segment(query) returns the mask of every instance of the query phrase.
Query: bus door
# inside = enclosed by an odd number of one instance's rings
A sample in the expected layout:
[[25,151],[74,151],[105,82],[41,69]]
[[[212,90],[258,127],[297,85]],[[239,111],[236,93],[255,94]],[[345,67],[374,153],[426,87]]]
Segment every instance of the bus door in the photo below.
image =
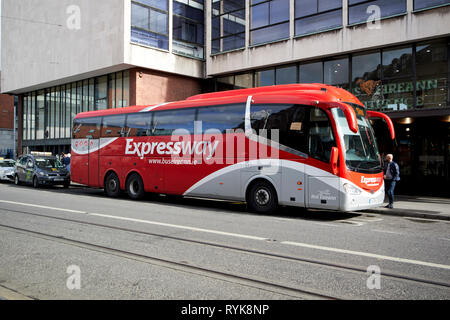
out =
[[330,174],[333,169],[332,160],[334,156],[337,163],[337,153],[336,142],[330,120],[325,111],[319,108],[315,108],[311,110],[310,116],[308,140],[309,154],[311,158],[311,165],[306,167],[306,172],[308,176],[308,185],[307,206],[311,208],[334,209],[339,209],[340,197],[339,192],[340,188],[339,184],[340,180],[339,176]]
[[88,176],[89,186],[96,187],[100,186],[99,185],[99,156],[100,150],[99,152],[100,140],[98,139],[89,139],[88,167]]
[[98,186],[98,181],[99,145],[99,141],[101,118],[94,118],[74,119],[74,128],[72,144],[72,152],[75,156],[71,160],[71,180],[84,185],[94,186]]

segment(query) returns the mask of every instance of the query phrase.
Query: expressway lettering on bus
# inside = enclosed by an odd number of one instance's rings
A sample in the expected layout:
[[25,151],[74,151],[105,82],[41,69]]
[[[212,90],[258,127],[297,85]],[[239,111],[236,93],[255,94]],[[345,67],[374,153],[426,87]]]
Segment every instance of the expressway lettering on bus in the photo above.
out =
[[194,154],[207,156],[208,159],[212,158],[219,144],[218,140],[214,142],[208,141],[202,141],[162,142],[134,142],[134,139],[127,139],[126,142],[125,155],[137,155],[141,159],[150,154],[167,155],[192,155]]

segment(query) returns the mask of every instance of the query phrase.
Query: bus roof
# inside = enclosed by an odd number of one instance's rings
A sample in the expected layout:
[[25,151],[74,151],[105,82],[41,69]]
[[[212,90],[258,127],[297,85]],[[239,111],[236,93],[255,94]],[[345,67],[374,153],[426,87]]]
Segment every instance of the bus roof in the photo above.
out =
[[365,107],[356,97],[349,92],[343,89],[323,84],[292,84],[290,85],[282,85],[225,91],[212,93],[200,94],[189,98],[183,101],[172,102],[156,105],[135,106],[123,108],[84,112],[77,115],[76,118],[99,117],[109,115],[114,115],[152,111],[172,110],[173,109],[195,107],[244,102],[249,96],[253,96],[256,100],[267,98],[280,98],[280,103],[284,103],[283,100],[290,101],[297,97],[304,101],[337,102],[347,102],[359,105]]

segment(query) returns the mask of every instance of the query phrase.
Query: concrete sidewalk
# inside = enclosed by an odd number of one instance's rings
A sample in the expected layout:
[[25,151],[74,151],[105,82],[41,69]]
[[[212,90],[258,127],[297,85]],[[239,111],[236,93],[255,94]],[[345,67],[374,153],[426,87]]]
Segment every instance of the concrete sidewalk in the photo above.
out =
[[380,214],[402,216],[420,218],[443,220],[450,220],[450,199],[448,198],[420,197],[422,196],[396,196],[394,205],[394,209],[388,209],[383,207],[389,203],[387,199],[382,207],[374,209],[364,210],[368,212]]

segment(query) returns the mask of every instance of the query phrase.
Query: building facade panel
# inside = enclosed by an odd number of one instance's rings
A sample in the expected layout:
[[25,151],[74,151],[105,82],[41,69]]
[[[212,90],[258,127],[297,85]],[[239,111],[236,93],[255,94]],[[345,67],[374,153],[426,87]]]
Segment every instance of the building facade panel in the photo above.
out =
[[37,2],[33,0],[16,1],[12,0],[3,0],[2,5],[2,29],[4,36],[2,40],[2,81],[2,92],[22,93],[28,88],[36,89],[45,88],[49,83],[75,76],[82,78],[81,75],[107,69],[122,64],[124,60],[124,0],[98,0],[94,1],[80,0],[44,0]]

